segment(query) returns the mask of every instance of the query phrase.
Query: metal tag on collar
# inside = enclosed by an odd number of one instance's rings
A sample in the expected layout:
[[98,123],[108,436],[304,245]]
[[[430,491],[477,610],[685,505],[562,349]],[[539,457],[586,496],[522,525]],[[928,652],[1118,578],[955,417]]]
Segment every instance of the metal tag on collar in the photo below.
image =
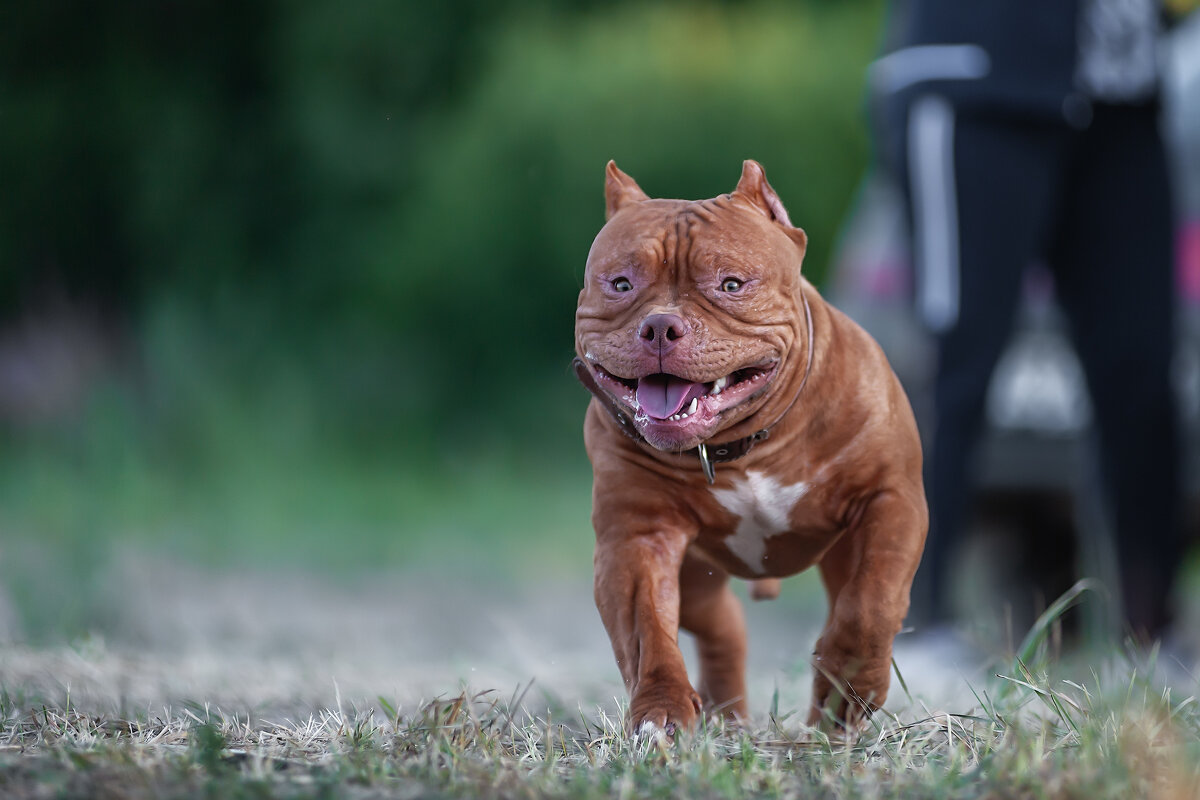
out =
[[699,457],[703,471],[708,482],[711,485],[715,483],[715,469],[713,463],[709,460],[707,449],[705,443],[700,443],[697,447]]

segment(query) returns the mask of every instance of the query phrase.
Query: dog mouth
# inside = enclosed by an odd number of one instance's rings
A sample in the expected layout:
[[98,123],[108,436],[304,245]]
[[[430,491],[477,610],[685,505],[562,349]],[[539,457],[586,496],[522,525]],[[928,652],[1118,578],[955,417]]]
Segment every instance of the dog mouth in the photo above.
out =
[[659,426],[683,426],[715,420],[720,415],[757,397],[768,385],[778,369],[778,361],[771,360],[741,368],[710,382],[699,382],[667,373],[656,373],[637,378],[620,378],[593,361],[594,372],[600,385],[634,414],[635,423]]

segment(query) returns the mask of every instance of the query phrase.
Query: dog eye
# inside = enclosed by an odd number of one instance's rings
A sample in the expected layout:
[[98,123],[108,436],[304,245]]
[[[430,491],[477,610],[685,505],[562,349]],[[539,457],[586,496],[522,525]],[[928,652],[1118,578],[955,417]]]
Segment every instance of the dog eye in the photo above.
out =
[[742,288],[743,282],[736,278],[725,278],[721,283],[720,287],[722,292],[737,292]]
[[618,292],[628,292],[633,288],[631,282],[627,278],[622,276],[611,281],[611,285],[614,290]]

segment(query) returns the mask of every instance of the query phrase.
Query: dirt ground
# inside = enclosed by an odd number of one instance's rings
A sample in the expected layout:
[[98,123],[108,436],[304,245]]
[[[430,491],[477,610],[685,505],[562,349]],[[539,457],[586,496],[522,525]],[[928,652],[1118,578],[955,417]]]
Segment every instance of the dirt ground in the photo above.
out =
[[[261,718],[303,718],[322,708],[365,708],[377,705],[379,696],[404,712],[437,697],[457,694],[463,686],[510,696],[533,681],[524,705],[535,715],[552,706],[593,714],[598,706],[613,710],[625,694],[585,575],[524,585],[432,575],[401,574],[358,581],[331,580],[307,573],[216,572],[131,556],[104,584],[112,630],[61,644],[30,647],[10,628],[8,642],[0,647],[0,686],[43,698],[101,712],[152,716],[188,703]],[[746,603],[750,631],[749,688],[752,713],[764,717],[776,696],[779,710],[804,716],[812,673],[807,663],[825,608],[815,584],[785,585],[784,596],[774,603]],[[966,712],[975,704],[972,687],[980,688],[994,671],[983,656],[969,648],[901,635],[895,657],[917,708]],[[888,707],[900,712],[915,705],[894,679]],[[692,660],[691,643],[684,642],[685,655]]]

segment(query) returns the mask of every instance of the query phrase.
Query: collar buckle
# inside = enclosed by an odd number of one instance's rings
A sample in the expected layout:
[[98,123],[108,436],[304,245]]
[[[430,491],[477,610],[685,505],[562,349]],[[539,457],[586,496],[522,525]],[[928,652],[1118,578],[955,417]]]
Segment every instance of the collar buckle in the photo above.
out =
[[706,445],[701,442],[697,447],[698,456],[701,463],[702,469],[709,485],[715,484],[715,468],[712,462],[709,458]]

